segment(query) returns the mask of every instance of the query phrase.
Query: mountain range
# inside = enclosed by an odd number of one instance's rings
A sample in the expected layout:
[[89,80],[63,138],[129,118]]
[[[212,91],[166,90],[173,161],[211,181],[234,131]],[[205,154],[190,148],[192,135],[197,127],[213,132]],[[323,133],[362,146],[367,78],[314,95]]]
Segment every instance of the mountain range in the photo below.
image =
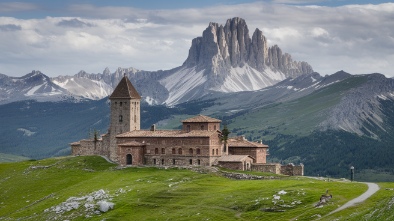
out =
[[[100,74],[89,74],[83,71],[73,76],[58,76],[50,79],[39,71],[35,71],[20,78],[14,78],[3,75],[0,79],[0,103],[6,103],[26,99],[43,100],[43,96],[50,100],[60,100],[69,99],[71,95],[77,99],[85,98],[90,99],[100,99],[109,95],[125,73],[149,104],[158,104],[175,105],[190,100],[197,99],[211,92],[227,92],[250,91],[258,90],[265,87],[270,86],[290,77],[295,77],[313,72],[312,66],[305,62],[297,62],[292,60],[291,55],[285,53],[276,45],[268,47],[266,38],[260,30],[256,29],[251,38],[245,21],[240,18],[228,19],[224,26],[211,22],[201,36],[193,39],[189,54],[182,66],[170,70],[153,72],[143,71],[132,68],[119,68],[113,73],[107,68]],[[19,82],[30,82],[31,75],[40,77],[42,81],[36,80],[34,85],[30,84],[23,84]],[[8,88],[16,88],[20,93],[16,94]],[[46,90],[37,90],[38,87],[46,88]]]
[[61,76],[50,78],[38,71],[34,71],[22,77],[18,78],[0,75],[0,105],[1,121],[4,126],[0,130],[1,152],[36,158],[67,154],[69,150],[68,143],[87,137],[95,130],[105,133],[108,128],[108,120],[109,110],[107,98],[123,76],[127,75],[142,97],[142,128],[146,128],[155,123],[160,128],[170,129],[179,127],[179,121],[194,114],[204,114],[221,119],[231,131],[231,135],[244,135],[250,140],[261,140],[270,145],[271,160],[286,163],[304,163],[306,174],[324,174],[334,176],[341,176],[347,173],[348,166],[352,165],[369,174],[385,174],[384,179],[394,180],[394,169],[392,144],[394,140],[394,79],[377,73],[361,75],[352,75],[343,71],[324,76],[314,71],[308,63],[294,61],[288,53],[283,53],[278,45],[268,46],[266,38],[260,30],[256,29],[250,37],[246,22],[240,18],[228,19],[224,26],[216,23],[210,23],[201,36],[192,40],[188,56],[181,66],[170,70],[150,72],[129,68],[119,68],[112,74],[107,67],[102,73],[92,74],[81,71],[73,76]]

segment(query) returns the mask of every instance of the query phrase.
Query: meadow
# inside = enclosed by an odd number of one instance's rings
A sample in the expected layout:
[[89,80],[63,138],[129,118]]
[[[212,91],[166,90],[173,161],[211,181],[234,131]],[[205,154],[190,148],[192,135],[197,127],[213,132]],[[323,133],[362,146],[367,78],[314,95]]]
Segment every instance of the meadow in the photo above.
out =
[[[257,176],[261,176],[265,179],[255,180],[243,180],[229,179],[222,175],[226,172],[241,173],[240,171],[223,171],[219,169],[209,169],[200,167],[190,168],[137,167],[120,168],[98,156],[85,156],[83,157],[69,157],[53,158],[36,161],[28,161],[9,163],[0,163],[0,220],[161,220],[325,220],[389,220],[393,218],[390,209],[394,201],[394,185],[390,183],[380,183],[381,189],[369,199],[361,204],[328,216],[329,212],[366,191],[367,186],[362,183],[322,178],[276,176],[257,172],[248,173]],[[314,207],[327,189],[334,197],[321,207]]]

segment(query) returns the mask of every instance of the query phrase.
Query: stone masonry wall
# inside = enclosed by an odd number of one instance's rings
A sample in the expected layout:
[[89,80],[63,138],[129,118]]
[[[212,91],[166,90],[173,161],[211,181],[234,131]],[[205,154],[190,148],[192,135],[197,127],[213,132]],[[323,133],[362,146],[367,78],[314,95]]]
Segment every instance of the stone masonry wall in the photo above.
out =
[[252,164],[251,168],[252,170],[252,171],[269,172],[276,174],[280,174],[281,172],[281,164]]
[[[216,138],[212,137],[186,137],[182,138],[160,137],[122,138],[118,138],[118,144],[134,141],[146,144],[144,155],[144,165],[181,165],[183,166],[192,165],[211,166],[216,159],[221,156],[221,143],[217,141],[220,138]],[[125,158],[124,153],[121,153],[120,158]]]
[[286,165],[282,165],[281,168],[281,174],[292,176],[303,176],[304,174],[304,165],[302,164],[298,165],[300,166],[296,166],[293,164],[288,164]]

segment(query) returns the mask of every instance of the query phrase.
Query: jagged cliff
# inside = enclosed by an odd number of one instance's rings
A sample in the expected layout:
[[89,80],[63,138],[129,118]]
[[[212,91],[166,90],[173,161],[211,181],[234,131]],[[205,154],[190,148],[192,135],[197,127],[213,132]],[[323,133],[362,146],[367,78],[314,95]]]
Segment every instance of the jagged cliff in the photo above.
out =
[[197,70],[209,69],[214,74],[224,73],[231,68],[243,67],[247,65],[260,72],[264,72],[268,67],[279,75],[283,74],[284,78],[301,76],[303,74],[308,74],[313,72],[312,66],[305,62],[299,62],[293,61],[290,54],[285,53],[276,45],[268,47],[267,41],[261,30],[256,29],[250,39],[248,27],[244,19],[236,17],[228,20],[224,26],[211,22],[201,37],[194,38],[190,49],[188,57],[183,65],[189,67],[197,67]]

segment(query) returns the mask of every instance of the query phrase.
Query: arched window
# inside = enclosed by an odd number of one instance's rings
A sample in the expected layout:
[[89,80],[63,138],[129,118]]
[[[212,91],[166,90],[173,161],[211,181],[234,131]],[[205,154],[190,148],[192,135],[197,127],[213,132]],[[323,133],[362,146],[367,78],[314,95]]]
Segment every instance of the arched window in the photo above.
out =
[[172,160],[173,165],[177,164],[176,163],[175,159]]
[[119,105],[122,106],[122,102],[120,102]]
[[172,154],[176,154],[175,148],[172,148]]
[[164,159],[161,159],[161,164],[164,165]]
[[121,115],[119,115],[119,122],[122,122],[123,120],[123,116]]
[[216,155],[218,155],[218,149],[216,149]]
[[153,159],[153,164],[156,165],[156,159]]
[[192,165],[192,159],[189,159],[189,164]]
[[193,149],[191,147],[189,150],[189,154],[192,155],[193,155]]
[[197,162],[198,165],[200,165],[200,159],[198,159]]
[[182,154],[182,148],[179,148],[178,150],[178,154]]
[[196,152],[197,155],[202,154],[200,152],[200,148],[198,148],[197,147]]
[[127,154],[126,157],[126,163],[127,165],[131,165],[132,163],[132,155],[131,154]]
[[214,130],[216,130],[216,125],[214,125]]
[[187,132],[190,132],[190,125],[187,125]]
[[161,150],[161,154],[165,154],[165,148],[162,148]]
[[158,154],[159,151],[158,148],[155,148],[155,154]]
[[212,149],[212,155],[216,154],[215,153],[214,151],[216,150]]
[[201,125],[201,130],[204,130],[204,125]]

